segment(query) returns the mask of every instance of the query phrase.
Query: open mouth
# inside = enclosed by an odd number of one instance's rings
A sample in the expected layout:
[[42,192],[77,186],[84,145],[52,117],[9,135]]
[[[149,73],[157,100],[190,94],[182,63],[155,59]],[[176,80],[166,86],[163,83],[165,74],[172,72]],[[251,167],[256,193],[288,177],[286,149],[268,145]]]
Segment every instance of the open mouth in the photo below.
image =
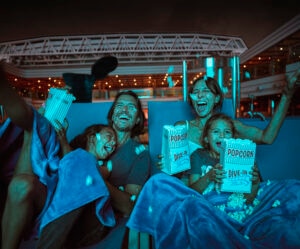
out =
[[129,119],[130,118],[126,115],[123,114],[119,116],[120,121],[121,120],[125,120],[128,121]]
[[207,105],[207,102],[203,101],[199,101],[198,103],[197,101],[198,110],[202,111],[206,109]]
[[114,146],[106,145],[105,144],[104,148],[107,153],[112,153],[114,150]]

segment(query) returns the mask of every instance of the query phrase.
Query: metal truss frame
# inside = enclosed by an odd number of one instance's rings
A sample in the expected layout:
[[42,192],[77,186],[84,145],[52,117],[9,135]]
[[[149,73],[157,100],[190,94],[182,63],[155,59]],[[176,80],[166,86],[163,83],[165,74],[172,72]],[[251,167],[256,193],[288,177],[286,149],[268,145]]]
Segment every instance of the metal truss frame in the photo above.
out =
[[0,44],[0,59],[6,59],[10,66],[7,70],[18,76],[29,77],[37,77],[61,75],[62,72],[70,71],[75,72],[86,73],[94,62],[101,57],[108,55],[117,56],[119,64],[116,73],[123,74],[128,74],[149,73],[149,70],[157,73],[166,72],[166,67],[170,65],[175,65],[180,71],[182,62],[194,60],[202,57],[215,56],[231,57],[240,55],[248,49],[241,38],[237,37],[209,35],[192,33],[179,34],[165,33],[163,34],[110,34],[78,36],[63,36],[45,37],[1,43]]

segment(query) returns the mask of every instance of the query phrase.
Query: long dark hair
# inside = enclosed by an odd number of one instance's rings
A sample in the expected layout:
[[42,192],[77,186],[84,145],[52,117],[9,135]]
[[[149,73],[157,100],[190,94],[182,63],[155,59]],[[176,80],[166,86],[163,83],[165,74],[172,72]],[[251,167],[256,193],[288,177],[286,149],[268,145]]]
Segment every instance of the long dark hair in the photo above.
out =
[[137,94],[132,91],[128,90],[130,91],[122,91],[117,94],[115,98],[115,100],[107,115],[108,123],[111,127],[113,124],[112,117],[113,115],[116,103],[119,98],[124,95],[128,95],[132,96],[135,100],[137,105],[137,113],[139,120],[139,121],[133,128],[131,132],[131,137],[134,137],[144,133],[144,126],[145,118],[141,103],[137,95]]
[[205,139],[208,135],[209,131],[216,120],[222,120],[230,124],[230,125],[232,132],[233,137],[234,139],[236,135],[236,131],[233,120],[232,118],[222,113],[217,113],[215,114],[214,114],[207,120],[202,133],[200,140],[201,145],[206,149],[210,150],[210,146],[205,140]]
[[217,81],[213,78],[205,76],[195,79],[189,89],[189,102],[193,108],[192,101],[190,95],[193,91],[195,86],[198,82],[203,80],[212,93],[216,96],[219,95],[220,97],[220,98],[219,102],[215,104],[213,111],[215,112],[220,111],[223,103],[224,95]]
[[[87,148],[88,143],[89,139],[91,136],[95,136],[95,134],[100,132],[104,129],[109,127],[108,125],[100,124],[93,124],[95,125],[91,125],[86,128],[83,133],[80,134],[73,138],[70,142],[70,146],[74,149],[80,148],[85,149]],[[112,128],[111,130],[113,130]]]

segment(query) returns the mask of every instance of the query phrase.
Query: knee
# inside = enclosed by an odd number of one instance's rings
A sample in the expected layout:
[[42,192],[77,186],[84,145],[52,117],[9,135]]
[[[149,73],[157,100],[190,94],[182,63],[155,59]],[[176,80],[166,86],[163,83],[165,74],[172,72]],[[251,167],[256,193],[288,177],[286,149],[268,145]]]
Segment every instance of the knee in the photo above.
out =
[[26,200],[31,197],[34,192],[34,176],[28,175],[16,175],[18,176],[14,176],[9,185],[8,190],[8,198],[10,201],[17,202],[21,202]]

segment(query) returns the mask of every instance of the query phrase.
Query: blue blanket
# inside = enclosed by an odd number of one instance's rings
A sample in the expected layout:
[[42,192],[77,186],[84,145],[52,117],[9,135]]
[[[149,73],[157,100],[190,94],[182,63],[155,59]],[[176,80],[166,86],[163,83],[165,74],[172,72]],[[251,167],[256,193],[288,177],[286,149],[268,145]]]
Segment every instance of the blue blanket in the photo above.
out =
[[[101,223],[107,226],[111,226],[115,225],[115,218],[109,200],[109,192],[100,174],[97,169],[97,162],[95,157],[84,150],[79,149],[67,154],[61,161],[59,157],[60,144],[57,138],[55,130],[47,119],[34,110],[34,119],[32,136],[31,159],[33,172],[38,176],[41,183],[47,186],[47,199],[43,210],[36,221],[36,226],[33,232],[32,236],[36,236],[37,232],[43,228],[46,224],[70,211],[71,211],[92,201],[96,201],[96,213]],[[8,121],[0,127],[1,136],[5,133],[10,120],[6,120]],[[20,129],[14,125],[13,129]],[[13,155],[17,158],[18,154]]]
[[31,152],[32,154],[32,165],[34,173],[39,176],[41,182],[47,186],[48,193],[46,203],[44,209],[38,218],[39,230],[53,220],[71,211],[92,201],[96,201],[96,213],[101,223],[107,226],[111,226],[115,225],[114,215],[109,200],[109,192],[97,168],[97,163],[96,158],[85,150],[79,149],[69,153],[61,160],[58,158],[59,144],[55,131],[47,120],[35,112],[32,146]]
[[[231,194],[225,193],[218,193],[213,191],[204,196],[193,190],[185,186],[181,181],[174,177],[161,173],[151,177],[142,190],[133,211],[130,216],[127,226],[133,229],[151,234],[154,238],[156,249],[215,248],[231,249],[236,248],[300,248],[300,181],[296,180],[289,180],[266,182],[262,183],[254,204],[252,205],[252,209],[248,206],[249,213],[242,218],[236,219],[229,215],[228,207],[222,209],[221,206],[226,206],[229,202]],[[240,208],[238,204],[236,208]]]
[[59,180],[56,186],[56,188],[50,196],[49,205],[44,210],[41,216],[40,230],[42,228],[55,219],[69,212],[86,204],[96,200],[96,209],[95,211],[100,222],[106,226],[115,226],[115,221],[114,214],[111,205],[110,206],[109,192],[97,168],[97,162],[95,157],[86,151],[81,149],[78,149],[69,153],[59,162],[58,173]]

